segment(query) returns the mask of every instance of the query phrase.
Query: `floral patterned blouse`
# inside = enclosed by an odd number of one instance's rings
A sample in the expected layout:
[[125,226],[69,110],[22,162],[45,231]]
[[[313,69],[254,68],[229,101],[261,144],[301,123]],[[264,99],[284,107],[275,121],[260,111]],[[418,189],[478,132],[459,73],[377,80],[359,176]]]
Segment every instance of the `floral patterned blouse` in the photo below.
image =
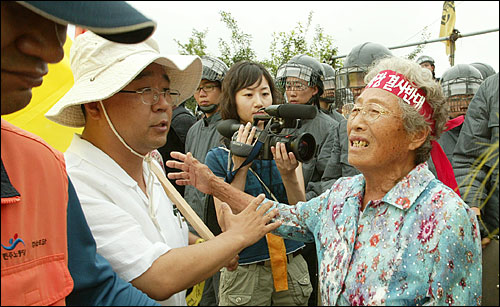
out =
[[324,305],[479,305],[481,298],[481,283],[482,275],[480,238],[476,216],[456,193],[436,179],[428,169],[427,162],[417,166],[380,200],[369,202],[364,211],[360,211],[365,185],[363,174],[339,179],[332,187],[321,195],[307,202],[301,202],[294,206],[275,203],[273,208],[277,207],[283,224],[274,232],[282,237],[316,243],[318,258],[321,298]]

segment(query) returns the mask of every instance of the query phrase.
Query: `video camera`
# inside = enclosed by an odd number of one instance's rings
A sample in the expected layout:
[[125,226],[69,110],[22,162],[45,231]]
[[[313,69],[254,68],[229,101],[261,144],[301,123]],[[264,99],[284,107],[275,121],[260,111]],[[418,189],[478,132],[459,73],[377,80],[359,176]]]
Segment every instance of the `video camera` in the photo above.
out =
[[251,160],[255,159],[264,160],[272,160],[273,156],[271,150],[271,146],[275,146],[278,141],[285,144],[287,152],[293,152],[297,160],[301,162],[306,162],[313,158],[316,151],[316,142],[314,136],[309,133],[302,133],[297,136],[292,133],[286,134],[280,134],[284,128],[300,128],[301,124],[301,119],[313,119],[317,114],[317,106],[307,105],[281,104],[283,105],[273,105],[262,109],[269,115],[259,115],[255,116],[253,125],[256,126],[259,121],[264,121],[265,128],[263,130],[257,129],[256,134],[257,142],[253,145],[246,144],[236,141],[237,132],[241,124],[236,120],[223,120],[217,125],[217,129],[221,135],[231,139],[230,150],[234,155],[242,157],[252,157]]

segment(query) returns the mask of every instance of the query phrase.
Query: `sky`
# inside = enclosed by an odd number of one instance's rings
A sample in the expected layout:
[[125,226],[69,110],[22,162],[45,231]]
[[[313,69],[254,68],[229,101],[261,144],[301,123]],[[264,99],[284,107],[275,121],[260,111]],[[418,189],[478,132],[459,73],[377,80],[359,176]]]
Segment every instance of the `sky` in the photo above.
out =
[[[180,53],[175,38],[182,43],[187,43],[194,29],[198,31],[209,29],[205,40],[208,53],[214,56],[219,56],[218,42],[220,38],[229,42],[230,32],[220,18],[220,11],[230,12],[241,31],[252,36],[251,46],[256,53],[258,60],[269,59],[269,49],[273,36],[273,32],[288,32],[296,27],[299,23],[306,24],[309,12],[313,12],[311,27],[306,40],[311,43],[316,25],[322,26],[324,33],[333,37],[334,45],[338,47],[338,55],[347,55],[354,46],[367,42],[379,43],[389,48],[405,44],[423,41],[422,34],[425,26],[430,35],[427,40],[439,38],[440,22],[444,1],[307,1],[127,1],[145,15],[155,20],[158,25],[153,37],[157,40],[162,53],[171,54]],[[462,35],[499,28],[499,1],[455,1],[456,17],[455,27]],[[455,64],[469,64],[475,62],[485,62],[499,72],[499,31],[490,33],[460,38],[456,42]],[[436,76],[440,77],[450,66],[443,41],[426,44],[421,55],[425,54],[435,58]],[[391,50],[396,56],[405,56],[414,50],[415,46]]]

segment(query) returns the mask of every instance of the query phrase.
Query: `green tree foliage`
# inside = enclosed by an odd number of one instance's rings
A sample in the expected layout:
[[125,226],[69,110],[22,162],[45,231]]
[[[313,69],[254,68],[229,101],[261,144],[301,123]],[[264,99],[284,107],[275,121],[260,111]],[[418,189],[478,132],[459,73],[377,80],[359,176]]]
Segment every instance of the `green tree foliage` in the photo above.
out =
[[[309,11],[307,22],[304,24],[299,21],[296,26],[288,32],[273,32],[273,39],[270,45],[270,59],[256,59],[256,54],[252,47],[252,36],[242,31],[238,26],[236,21],[229,12],[220,11],[221,20],[231,32],[231,37],[229,41],[220,38],[218,43],[219,53],[217,57],[228,65],[228,67],[237,62],[243,60],[247,60],[260,62],[270,71],[271,75],[275,76],[279,66],[287,62],[295,55],[306,54],[311,56],[323,63],[327,63],[331,65],[336,69],[342,66],[339,59],[333,59],[337,54],[338,50],[331,35],[326,34],[320,25],[316,25],[314,34],[309,45],[307,38],[311,27],[313,15],[313,11]],[[178,46],[180,54],[187,55],[209,55],[205,42],[208,29],[201,31],[193,29],[192,36],[186,44],[174,39]],[[187,107],[194,111],[196,107],[196,103],[193,96],[185,102]]]
[[191,96],[191,97],[187,99],[184,103],[185,107],[192,111],[194,115],[195,114],[196,116],[196,111],[197,103],[194,97],[195,96]]
[[[220,11],[221,20],[231,32],[231,37],[229,41],[219,38],[219,43],[218,45],[220,54],[218,58],[225,62],[229,67],[236,62],[243,60],[257,61],[261,63],[270,70],[271,74],[275,75],[278,67],[290,60],[293,56],[301,54],[307,54],[315,58],[321,62],[330,64],[336,69],[340,67],[342,63],[337,59],[332,58],[337,55],[338,49],[334,44],[333,37],[325,33],[324,29],[320,25],[316,25],[314,35],[309,45],[307,39],[312,23],[313,15],[313,11],[309,11],[307,22],[304,24],[299,21],[296,26],[288,32],[273,32],[273,39],[270,45],[270,59],[256,59],[256,54],[252,47],[252,36],[242,31],[238,26],[236,21],[229,12]],[[174,39],[178,46],[180,54],[203,55],[207,54],[205,41],[208,30],[200,31],[193,29],[193,34],[187,43],[184,44]]]
[[184,55],[196,55],[201,56],[207,54],[206,51],[207,47],[205,43],[205,39],[208,32],[208,28],[203,31],[198,31],[195,29],[192,30],[192,36],[186,44],[183,44],[179,41],[175,39],[174,40],[177,44],[179,48],[179,54]]
[[221,53],[220,59],[229,67],[233,64],[242,60],[247,60],[254,61],[256,57],[255,51],[251,48],[252,36],[241,31],[238,26],[237,23],[229,12],[220,11],[221,19],[226,25],[231,32],[230,44],[221,38],[219,38],[219,49]]
[[331,65],[335,68],[340,68],[340,63],[332,58],[337,54],[338,50],[334,45],[332,36],[324,33],[324,29],[318,24],[315,29],[315,33],[311,45],[308,47],[307,37],[312,23],[313,11],[310,11],[305,25],[300,22],[298,22],[296,27],[287,32],[273,32],[273,40],[270,46],[270,59],[263,60],[262,64],[268,68],[273,75],[275,75],[279,66],[289,61],[294,55],[305,54],[312,56],[322,63],[327,63]]
[[[183,44],[179,41],[175,39],[173,40],[177,43],[179,50],[179,54],[184,55],[196,55],[200,56],[207,55],[206,51],[207,47],[205,43],[206,36],[208,32],[208,28],[203,31],[198,31],[194,28],[192,32],[192,36],[187,43]],[[193,96],[185,101],[185,107],[189,109],[194,113],[196,112],[196,108],[197,104]]]
[[307,45],[306,38],[312,19],[312,12],[309,13],[307,24],[303,25],[299,20],[296,27],[290,30],[290,32],[273,32],[273,39],[269,48],[270,54],[270,59],[266,59],[262,61],[262,64],[268,68],[272,75],[276,75],[278,67],[287,62],[295,55],[307,53]]
[[324,29],[319,25],[317,25],[315,30],[316,32],[312,44],[310,48],[310,52],[315,58],[320,60],[320,62],[329,64],[335,69],[341,68],[341,63],[336,59],[332,58],[338,54],[338,48],[334,46],[333,37],[329,35],[324,33]]
[[[424,44],[420,44],[416,46],[414,50],[405,56],[407,59],[412,60],[416,60],[418,55],[421,53],[426,45]],[[421,41],[425,41],[429,39],[430,35],[430,31],[429,33],[428,28],[427,26],[423,28],[421,37]]]

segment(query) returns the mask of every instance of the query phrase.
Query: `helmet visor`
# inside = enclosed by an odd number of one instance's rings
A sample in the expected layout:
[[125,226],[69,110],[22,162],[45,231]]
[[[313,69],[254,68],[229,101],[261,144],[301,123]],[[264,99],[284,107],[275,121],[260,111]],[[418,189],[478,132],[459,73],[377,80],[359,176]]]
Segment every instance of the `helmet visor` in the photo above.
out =
[[307,82],[308,86],[315,86],[312,83],[312,69],[306,66],[295,64],[286,64],[279,67],[277,72],[276,79],[276,85],[280,88],[285,88],[287,77],[294,77],[303,80]]
[[366,84],[364,80],[366,73],[364,70],[348,68],[348,69],[342,71],[337,75],[336,84],[336,89],[349,88],[357,88],[364,87]]
[[325,90],[326,91],[331,90],[335,90],[335,79],[333,78],[329,79],[327,79],[323,81],[324,86]]
[[469,78],[458,78],[452,80],[443,82],[442,86],[445,97],[449,97],[457,95],[474,95],[478,90],[481,83],[481,79]]
[[202,72],[202,78],[200,79],[205,79],[211,81],[217,81],[222,82],[226,73],[228,69],[226,65],[221,61],[214,60],[209,58],[202,58],[203,69]]

